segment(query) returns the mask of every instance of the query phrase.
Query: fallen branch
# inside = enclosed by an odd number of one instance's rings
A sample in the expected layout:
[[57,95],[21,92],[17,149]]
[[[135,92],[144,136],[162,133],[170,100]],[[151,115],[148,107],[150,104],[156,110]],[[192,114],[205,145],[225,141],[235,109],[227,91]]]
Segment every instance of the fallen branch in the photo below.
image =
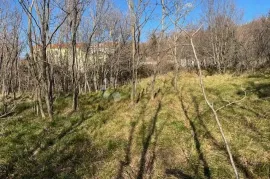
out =
[[244,91],[245,95],[242,99],[231,102],[230,102],[227,104],[215,110],[218,111],[226,107],[230,106],[234,104],[240,103],[242,101],[246,98],[246,91]]
[[16,105],[14,105],[10,111],[5,113],[6,114],[2,114],[0,117],[0,118],[4,118],[8,116],[13,113],[16,107]]
[[193,36],[194,36],[198,33],[202,26],[200,26],[191,36],[185,31],[184,31],[189,37],[193,52],[196,60],[197,66],[199,73],[200,86],[205,100],[207,104],[212,111],[215,117],[216,122],[218,126],[220,132],[222,136],[222,138],[225,144],[227,152],[229,156],[231,164],[233,168],[236,178],[237,179],[239,178],[239,175],[233,158],[232,155],[229,145],[226,138],[221,124],[218,116],[217,111],[214,107],[213,104],[210,103],[206,94],[203,80],[201,68],[199,59],[198,58],[195,47],[193,41]]

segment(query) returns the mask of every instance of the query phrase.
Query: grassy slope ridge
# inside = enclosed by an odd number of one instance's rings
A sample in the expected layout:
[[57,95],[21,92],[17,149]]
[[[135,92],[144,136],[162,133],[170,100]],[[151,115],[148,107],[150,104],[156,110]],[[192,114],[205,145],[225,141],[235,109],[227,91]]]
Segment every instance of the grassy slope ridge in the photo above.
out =
[[[115,178],[119,177],[130,178],[144,177],[145,178],[234,178],[233,172],[216,124],[210,111],[203,100],[196,74],[181,74],[179,85],[179,91],[175,91],[172,86],[172,76],[170,74],[159,77],[157,87],[160,91],[154,100],[150,100],[149,93],[147,86],[151,79],[143,79],[138,86],[141,98],[137,104],[131,106],[128,98],[129,86],[124,86],[114,91],[106,92],[106,94],[94,93],[80,96],[80,110],[72,114],[68,112],[71,102],[71,97],[58,97],[55,106],[56,114],[55,120],[50,123],[35,116],[28,98],[20,99],[21,103],[17,108],[14,116],[0,120],[0,178]],[[216,108],[220,107],[243,97],[243,88],[247,93],[247,97],[243,101],[225,108],[218,112],[226,135],[230,144],[236,164],[242,178],[268,178],[270,174],[270,114],[269,110],[270,102],[270,77],[264,75],[260,76],[248,76],[234,77],[229,75],[205,77],[207,93]],[[116,101],[112,98],[118,91],[121,95],[121,100]]]

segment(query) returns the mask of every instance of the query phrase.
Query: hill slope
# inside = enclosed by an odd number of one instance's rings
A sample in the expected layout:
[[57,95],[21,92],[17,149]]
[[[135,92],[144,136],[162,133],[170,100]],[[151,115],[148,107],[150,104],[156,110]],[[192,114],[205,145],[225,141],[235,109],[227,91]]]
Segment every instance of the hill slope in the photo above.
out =
[[[157,87],[160,91],[154,100],[150,100],[149,93],[147,86],[151,79],[142,80],[139,85],[140,98],[135,105],[131,105],[128,97],[129,87],[124,86],[114,91],[109,90],[103,94],[99,93],[87,94],[80,96],[80,111],[70,114],[69,109],[71,102],[71,97],[60,97],[56,100],[55,109],[55,118],[52,123],[35,116],[32,108],[32,104],[28,98],[21,98],[15,113],[12,117],[0,120],[1,127],[0,136],[0,178],[130,178],[233,178],[234,175],[217,126],[209,109],[203,100],[196,75],[190,74],[181,74],[179,85],[179,91],[175,91],[172,85],[172,76],[170,74],[159,77]],[[270,78],[266,76],[248,76],[234,77],[229,75],[205,77],[207,93],[216,108],[222,107],[230,102],[244,98],[244,90],[247,94],[246,98],[240,102],[226,107],[218,112],[226,135],[229,141],[236,164],[242,178],[268,178],[270,174],[270,115],[269,111],[270,101]]]

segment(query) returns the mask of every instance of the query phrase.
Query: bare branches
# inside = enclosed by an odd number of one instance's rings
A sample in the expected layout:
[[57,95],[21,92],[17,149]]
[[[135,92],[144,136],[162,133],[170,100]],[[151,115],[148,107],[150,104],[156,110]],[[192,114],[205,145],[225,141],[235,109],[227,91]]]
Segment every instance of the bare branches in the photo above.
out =
[[[23,9],[29,17],[30,15],[33,20],[34,20],[35,24],[38,28],[41,33],[41,27],[40,27],[38,22],[34,16],[32,12],[30,12],[24,0],[18,0],[21,5]],[[28,6],[30,7],[34,7],[32,6],[36,3],[35,0],[32,0],[32,3]]]
[[6,118],[7,117],[15,111],[16,107],[16,105],[14,105],[9,111],[4,114],[0,115],[0,120],[2,118]]
[[246,91],[243,90],[244,94],[244,97],[239,100],[234,101],[230,102],[227,102],[229,103],[225,105],[221,107],[220,107],[217,109],[215,110],[217,111],[221,110],[234,104],[240,103],[242,101],[246,98]]
[[230,148],[224,133],[223,130],[223,129],[218,116],[217,111],[208,99],[207,95],[206,94],[203,80],[202,73],[200,65],[200,62],[197,55],[195,47],[193,42],[193,38],[198,32],[201,28],[201,26],[189,37],[190,39],[190,41],[193,51],[197,64],[197,66],[199,73],[199,77],[201,89],[205,100],[207,104],[212,111],[213,113],[218,126],[227,150],[230,160],[232,166],[236,177],[238,179],[239,177],[239,175],[236,167],[235,164],[234,160],[232,156]]

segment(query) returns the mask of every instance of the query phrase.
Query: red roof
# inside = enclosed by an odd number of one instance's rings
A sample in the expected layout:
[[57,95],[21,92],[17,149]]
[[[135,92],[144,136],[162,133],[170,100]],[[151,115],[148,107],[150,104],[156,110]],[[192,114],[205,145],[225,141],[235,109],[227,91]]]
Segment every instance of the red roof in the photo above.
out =
[[[112,47],[116,45],[116,42],[105,42],[101,43],[96,43],[90,46],[93,48],[105,48]],[[71,43],[60,43],[56,44],[51,44],[47,47],[50,49],[56,49],[67,48],[71,48]],[[86,43],[77,43],[76,46],[78,48],[82,48],[87,47],[88,44]],[[40,47],[42,46],[38,45],[35,47],[42,48]]]

